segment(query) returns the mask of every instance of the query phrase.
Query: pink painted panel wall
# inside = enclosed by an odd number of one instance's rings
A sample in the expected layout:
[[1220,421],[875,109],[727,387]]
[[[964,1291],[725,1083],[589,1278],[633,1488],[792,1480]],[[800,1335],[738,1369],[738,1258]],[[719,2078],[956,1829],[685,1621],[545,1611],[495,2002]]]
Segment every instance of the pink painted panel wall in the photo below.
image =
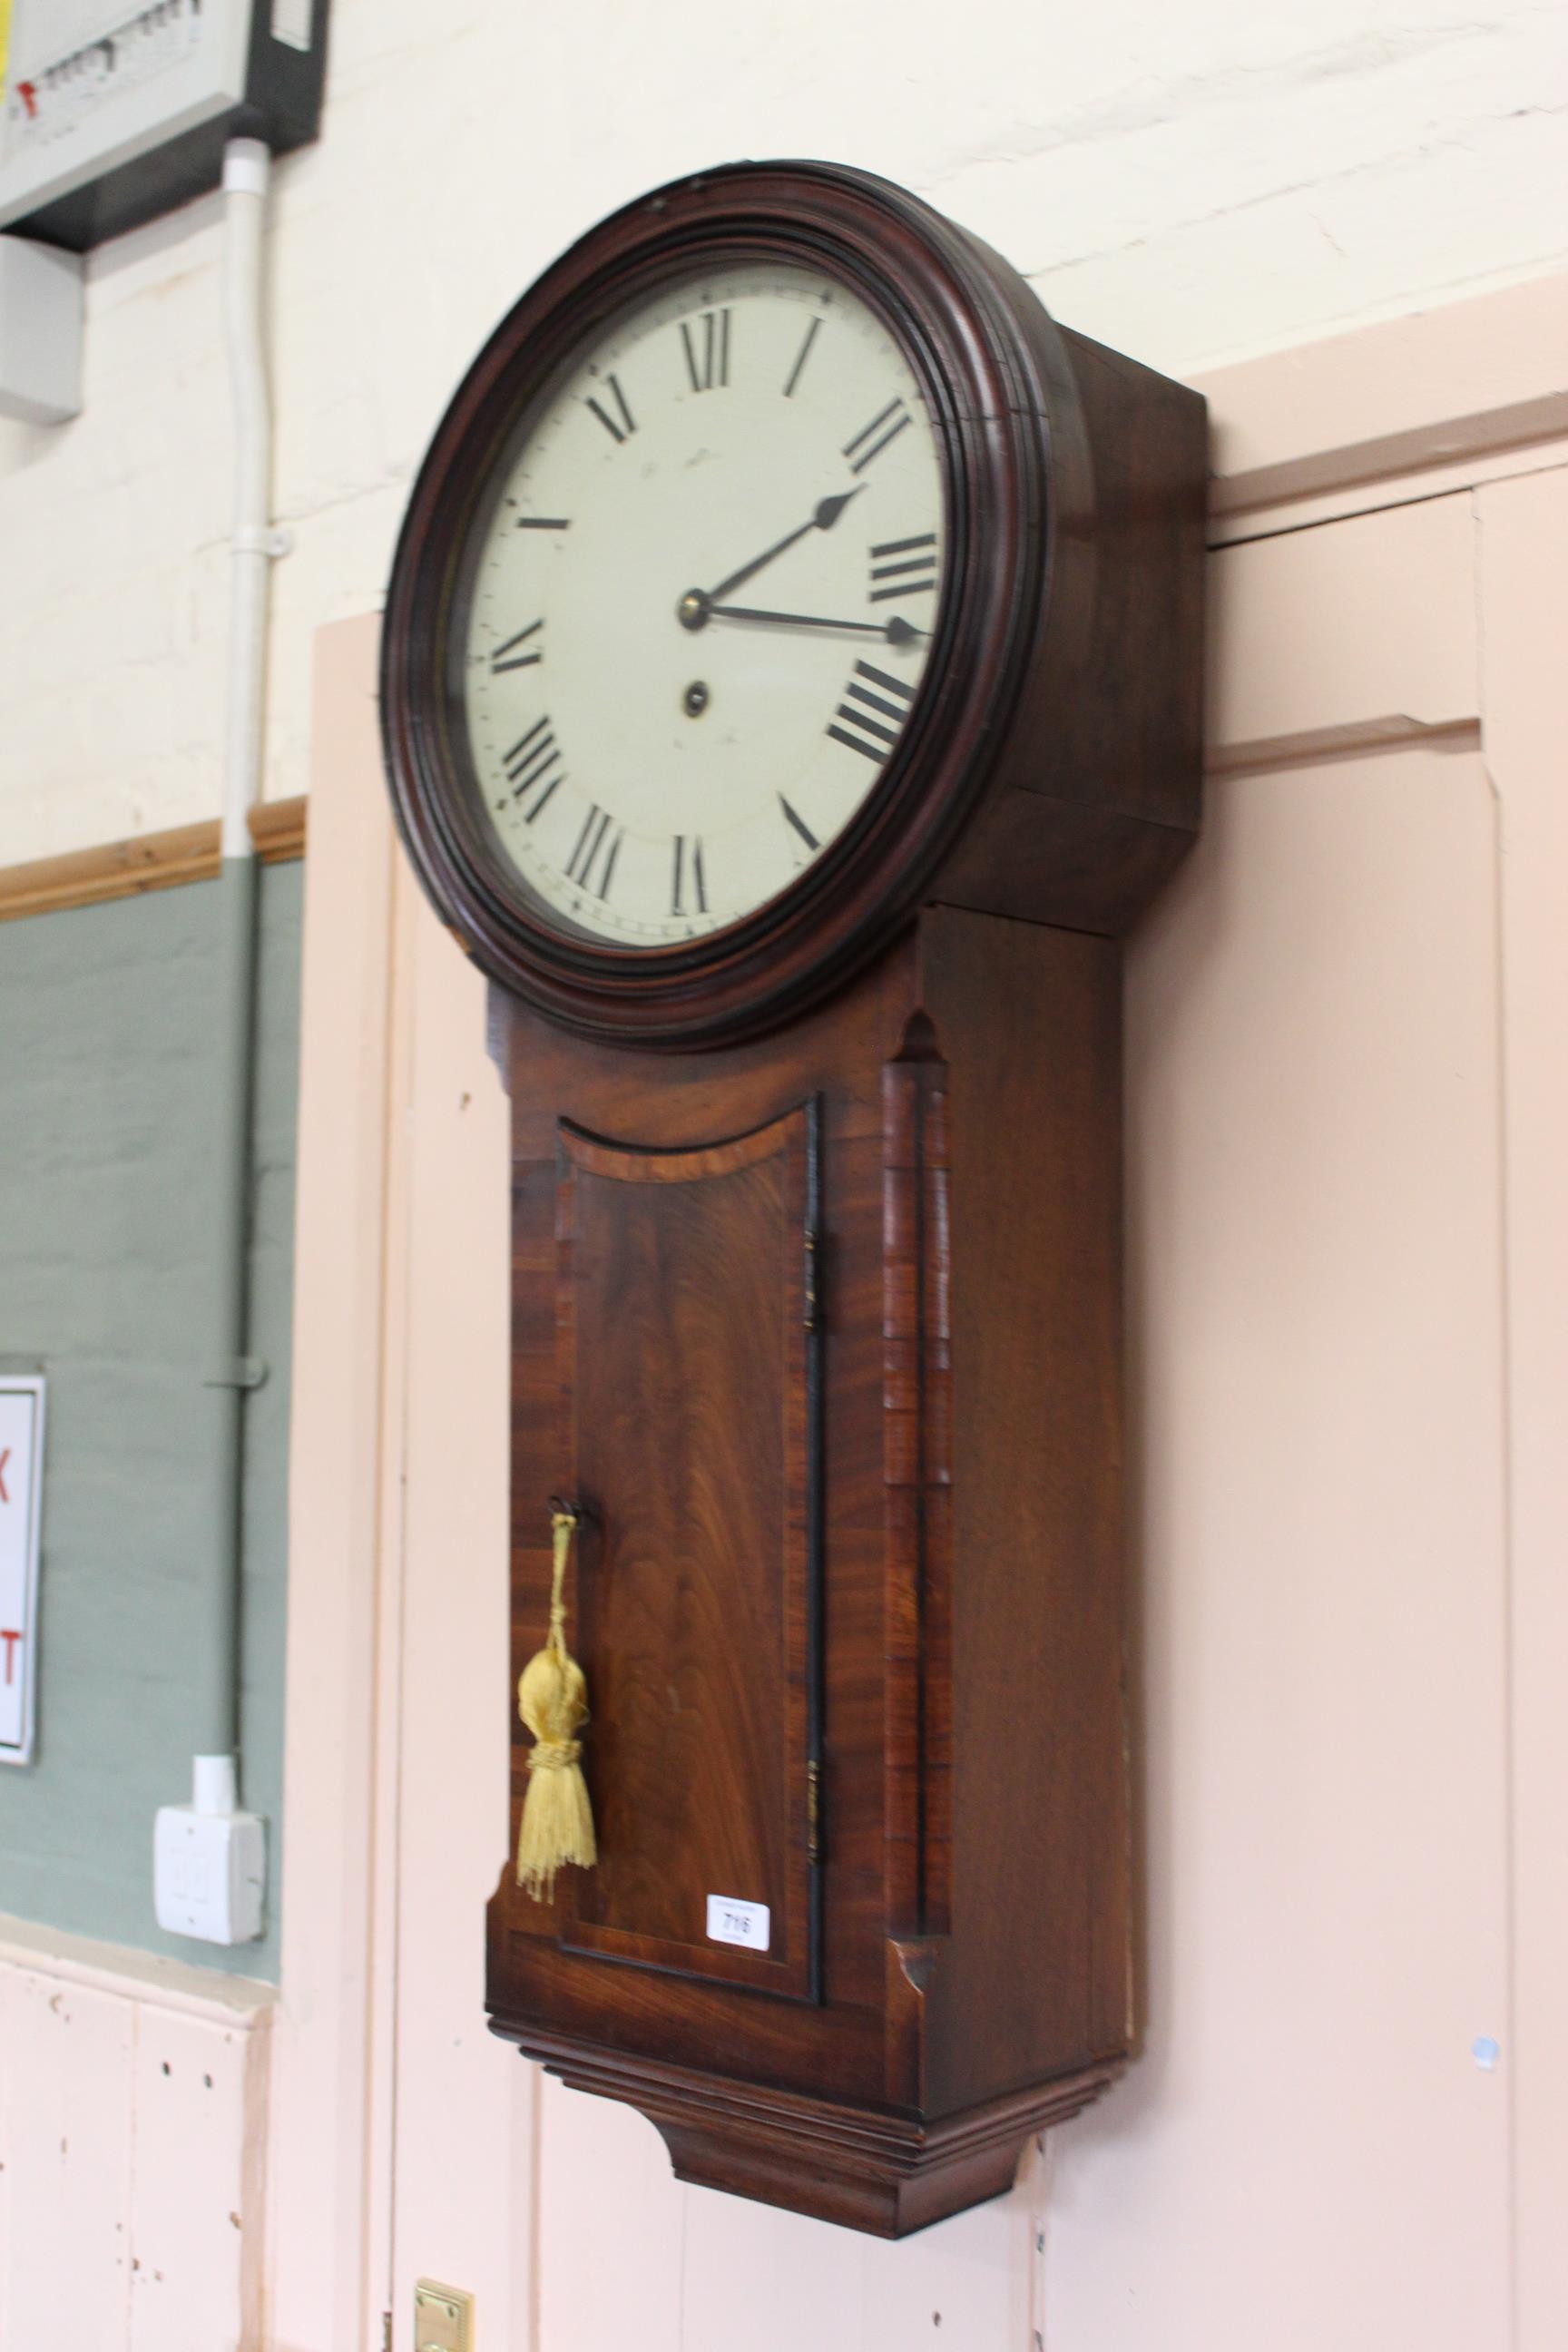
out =
[[[364,877],[384,872],[368,621],[325,633],[307,953],[306,1097],[340,1156],[354,1087],[383,1171],[333,1194],[324,1157],[300,1254],[337,1303],[312,1330],[322,1414],[366,1362],[339,1270],[350,1242],[378,1255],[375,1434],[360,1474],[377,1497],[360,1616],[319,1603],[292,1696],[368,1673],[374,1785],[354,1796],[371,1885],[354,1927],[367,1982],[353,1999],[312,1958],[316,1911],[299,1914],[279,2021],[281,2197],[312,2163],[364,2217],[351,2257],[301,2210],[273,2250],[294,2352],[379,2344],[382,2309],[406,2352],[412,2280],[429,2273],[476,2291],[481,2341],[542,2352],[799,2352],[1017,2347],[1017,2352],[1548,2352],[1568,2333],[1568,2284],[1554,2221],[1564,2185],[1559,1987],[1568,1958],[1559,1859],[1568,1647],[1552,1437],[1568,1394],[1562,1225],[1568,841],[1550,747],[1563,730],[1558,565],[1568,472],[1520,478],[1352,516],[1216,553],[1215,775],[1205,842],[1131,952],[1129,1093],[1144,1794],[1146,2046],[1125,2085],[1027,2158],[1010,2197],[894,2247],[675,2183],[651,2126],[546,2082],[478,2032],[479,1905],[501,1857],[497,1651],[504,1621],[504,1108],[483,1048],[484,988],[397,871],[390,911],[367,919]],[[324,1817],[306,1849],[320,1906],[346,1842]],[[1249,373],[1247,446],[1259,467],[1272,446]],[[295,1721],[301,1787],[313,1755],[309,1696]],[[331,2159],[305,2118],[332,2113],[341,2137]],[[320,1446],[310,1475],[330,1500],[332,1464]]]
[[1142,2064],[1103,2106],[1060,2134],[1048,2284],[1054,2352],[1192,2352],[1258,2340],[1280,2352],[1415,2344],[1453,2352],[1507,2342],[1509,2082],[1471,2055],[1478,2036],[1508,2042],[1504,1543],[1495,807],[1479,758],[1416,751],[1222,781],[1212,793],[1203,846],[1139,942],[1130,967],[1131,1257],[1141,1434],[1148,1953],[1148,2042]]
[[37,2345],[97,2352],[261,2352],[268,2037],[274,1997],[270,1987],[0,1918],[0,2347],[14,2352]]

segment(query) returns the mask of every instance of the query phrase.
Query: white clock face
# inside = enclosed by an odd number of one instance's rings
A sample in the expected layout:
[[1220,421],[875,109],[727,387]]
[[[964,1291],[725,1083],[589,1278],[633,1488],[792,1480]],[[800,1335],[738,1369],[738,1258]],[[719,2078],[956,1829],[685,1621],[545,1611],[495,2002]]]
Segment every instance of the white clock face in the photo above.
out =
[[635,947],[679,942],[732,923],[804,876],[872,793],[910,716],[930,649],[945,562],[942,470],[922,391],[887,328],[847,287],[790,265],[761,262],[688,279],[618,317],[559,380],[507,458],[480,517],[458,623],[463,718],[478,785],[501,851],[563,928]]

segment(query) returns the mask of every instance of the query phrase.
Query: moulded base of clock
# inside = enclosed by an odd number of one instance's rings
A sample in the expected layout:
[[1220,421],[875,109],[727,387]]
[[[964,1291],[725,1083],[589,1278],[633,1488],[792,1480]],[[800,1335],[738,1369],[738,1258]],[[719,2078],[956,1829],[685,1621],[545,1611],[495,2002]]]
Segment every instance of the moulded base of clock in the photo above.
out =
[[521,2051],[571,2087],[631,2104],[658,2128],[679,2179],[884,2237],[900,2238],[1012,2189],[1021,2150],[1034,2134],[1074,2117],[1124,2071],[1125,2060],[1092,2066],[942,2119],[815,2097],[684,2068],[647,2063],[629,2064],[611,2051],[570,2045],[558,2038],[532,2032],[521,2040]]
[[910,195],[843,166],[737,165],[660,191],[595,229],[520,300],[456,394],[415,488],[394,571],[384,643],[383,717],[394,807],[437,908],[492,979],[491,1042],[511,1103],[511,1678],[521,1677],[511,1754],[511,1850],[488,1914],[490,2022],[575,2085],[630,2102],[656,2122],[683,2178],[895,2235],[1005,2189],[1030,2134],[1083,2106],[1128,2061],[1133,2029],[1121,1413],[1120,939],[1193,841],[1199,812],[1205,420],[1194,394],[1056,327],[1008,265]]

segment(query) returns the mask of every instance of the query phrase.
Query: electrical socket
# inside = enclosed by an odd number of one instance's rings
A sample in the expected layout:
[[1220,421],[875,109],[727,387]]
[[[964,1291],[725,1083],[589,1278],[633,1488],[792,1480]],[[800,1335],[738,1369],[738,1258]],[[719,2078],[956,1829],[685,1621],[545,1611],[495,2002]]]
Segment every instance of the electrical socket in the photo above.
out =
[[265,1874],[265,1830],[261,1818],[246,1812],[207,1812],[185,1804],[158,1809],[154,1834],[154,1902],[158,1925],[168,1932],[226,1946],[245,1942],[261,1935]]

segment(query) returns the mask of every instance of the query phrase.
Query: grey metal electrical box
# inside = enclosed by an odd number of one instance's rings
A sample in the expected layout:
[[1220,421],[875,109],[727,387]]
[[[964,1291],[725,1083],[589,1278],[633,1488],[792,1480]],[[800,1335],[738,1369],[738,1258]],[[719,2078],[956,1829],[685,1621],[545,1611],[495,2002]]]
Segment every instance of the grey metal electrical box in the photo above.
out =
[[317,135],[324,76],[328,0],[11,0],[8,51],[0,60],[0,226],[79,253],[219,184],[225,142],[235,134],[256,136],[279,153]]
[[67,421],[80,412],[83,333],[83,260],[77,255],[20,236],[0,234],[0,415],[33,425],[57,425]]

